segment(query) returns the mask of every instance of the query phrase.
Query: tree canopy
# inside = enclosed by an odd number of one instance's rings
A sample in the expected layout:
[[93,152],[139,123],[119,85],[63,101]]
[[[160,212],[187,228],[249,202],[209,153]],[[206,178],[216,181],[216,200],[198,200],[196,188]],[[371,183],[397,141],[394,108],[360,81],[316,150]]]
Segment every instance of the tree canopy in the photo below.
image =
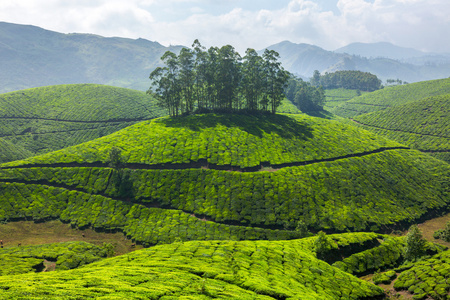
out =
[[183,48],[178,55],[168,50],[161,58],[166,66],[156,68],[150,75],[153,87],[148,92],[156,95],[160,106],[168,109],[171,116],[176,116],[187,113],[191,113],[197,110],[201,112],[214,111],[225,111],[230,112],[239,110],[258,111],[269,111],[274,113],[284,97],[284,90],[287,84],[290,74],[282,68],[279,60],[279,54],[275,51],[266,49],[261,57],[254,49],[247,49],[243,58],[230,44],[222,47],[212,47],[207,50],[201,45],[199,41],[195,40],[191,49]]
[[291,77],[285,89],[285,94],[288,99],[292,102],[303,112],[319,111],[322,110],[325,103],[325,92],[322,86],[317,87],[313,86],[309,83],[302,80],[303,79]]
[[316,70],[313,75],[311,79],[311,84],[315,86],[321,85],[326,89],[332,89],[339,88],[352,89],[366,91],[373,91],[377,90],[381,88],[381,80],[378,79],[377,76],[367,72],[357,71],[338,71],[331,73],[325,73],[325,75],[320,75],[319,71]]

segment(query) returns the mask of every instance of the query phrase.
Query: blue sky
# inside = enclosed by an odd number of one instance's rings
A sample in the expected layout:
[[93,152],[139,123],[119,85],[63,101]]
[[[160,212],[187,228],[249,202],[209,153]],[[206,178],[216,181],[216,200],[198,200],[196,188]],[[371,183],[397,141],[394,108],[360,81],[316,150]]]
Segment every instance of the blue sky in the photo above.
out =
[[75,32],[134,38],[143,38],[159,42],[164,45],[191,45],[192,41],[197,38],[206,46],[219,46],[230,43],[240,51],[250,48],[260,49],[285,40],[297,43],[313,44],[329,50],[334,50],[353,42],[371,43],[385,41],[400,46],[435,52],[450,52],[450,0],[444,0],[246,0],[242,1],[234,0],[42,0],[0,0],[0,21],[40,26],[46,29],[67,33]]

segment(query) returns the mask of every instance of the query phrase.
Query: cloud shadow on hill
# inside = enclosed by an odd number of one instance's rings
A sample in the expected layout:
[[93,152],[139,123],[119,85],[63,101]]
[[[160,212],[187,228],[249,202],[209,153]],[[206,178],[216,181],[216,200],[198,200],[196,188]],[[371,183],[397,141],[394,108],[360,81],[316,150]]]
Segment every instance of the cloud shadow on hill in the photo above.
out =
[[307,140],[313,137],[313,130],[310,125],[294,119],[288,116],[274,114],[236,114],[210,114],[194,115],[158,120],[163,123],[168,127],[179,128],[184,128],[195,131],[199,131],[206,128],[210,128],[219,126],[236,127],[252,135],[262,138],[266,134],[274,133],[284,138],[291,139],[295,138]]

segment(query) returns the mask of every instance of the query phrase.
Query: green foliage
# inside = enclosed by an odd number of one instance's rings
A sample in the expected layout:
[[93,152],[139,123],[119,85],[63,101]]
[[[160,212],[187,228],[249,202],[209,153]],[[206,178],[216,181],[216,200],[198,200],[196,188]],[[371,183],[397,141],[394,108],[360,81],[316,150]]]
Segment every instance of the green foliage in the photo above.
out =
[[168,50],[161,58],[166,66],[156,68],[149,76],[155,91],[149,89],[148,93],[153,93],[158,97],[160,106],[168,109],[170,116],[177,116],[181,114],[188,114],[194,112],[194,108],[201,112],[210,111],[233,112],[243,110],[252,112],[259,111],[268,111],[275,113],[283,98],[283,91],[290,74],[282,68],[279,60],[279,54],[273,50],[266,49],[261,58],[254,49],[247,49],[246,55],[242,58],[230,44],[220,48],[210,47],[207,51],[196,39],[193,44],[193,49],[183,48],[178,55]]
[[336,247],[335,245],[329,237],[322,231],[320,231],[317,236],[317,237],[314,242],[314,249],[318,258],[322,260],[327,260],[326,255],[327,257],[327,253]]
[[[0,136],[7,142],[15,144],[17,154],[8,160],[15,160],[23,156],[29,157],[35,154],[40,154],[78,144],[104,136],[146,119],[150,119],[166,115],[166,111],[158,107],[155,100],[142,92],[120,88],[90,84],[75,84],[71,85],[59,85],[29,89],[0,95]],[[5,150],[2,142],[0,146],[1,153]],[[2,153],[0,155],[0,161],[4,160]]]
[[404,255],[406,260],[410,261],[414,261],[419,258],[425,254],[425,248],[426,242],[422,235],[421,231],[420,230],[417,225],[412,225],[409,229],[407,234],[406,237],[406,242],[404,250]]
[[446,94],[420,100],[386,109],[382,111],[375,112],[358,116],[355,119],[363,128],[397,141],[413,148],[433,154],[437,153],[445,156],[447,162],[450,162],[449,154],[444,151],[450,152],[450,137],[447,132],[450,132],[450,94]]
[[403,238],[394,238],[386,236],[377,247],[376,247],[362,251],[345,258],[344,259],[333,264],[336,267],[351,274],[364,274],[371,271],[375,271],[381,269],[385,269],[388,267],[393,267],[398,265],[402,260],[404,244]]
[[121,155],[121,151],[122,152],[120,148],[114,146],[110,149],[109,154],[109,166],[112,168],[117,170],[123,167],[123,163]]
[[104,247],[100,247],[84,242],[67,242],[63,243],[58,243],[33,246],[27,246],[0,248],[0,276],[20,274],[44,270],[44,260],[55,262],[57,270],[64,270],[73,269],[97,261],[111,253],[110,249],[111,245],[104,245]]
[[292,102],[303,112],[322,111],[325,101],[325,92],[322,87],[315,87],[306,82],[301,79],[291,78],[288,83],[284,91],[287,98]]
[[373,277],[372,279],[375,284],[390,284],[396,277],[396,272],[393,270],[388,271],[383,273],[376,273]]
[[443,79],[413,83],[406,85],[386,88],[360,96],[346,102],[332,111],[335,114],[344,117],[353,117],[367,113],[387,109],[387,108],[409,103],[429,97],[448,94],[450,93],[450,79]]
[[322,85],[326,89],[336,89],[340,88],[357,90],[368,91],[373,91],[377,90],[381,88],[381,80],[378,79],[377,76],[367,72],[355,71],[338,71],[331,73],[324,73],[326,74],[321,76],[319,75],[319,79],[316,79],[317,83],[315,85],[317,86]]
[[[75,295],[80,298],[128,299],[132,298],[169,299],[297,299],[360,299],[383,296],[382,289],[339,270],[315,258],[311,249],[314,238],[298,240],[270,242],[264,241],[209,241],[178,243],[157,246],[118,257],[103,260],[80,269],[10,277],[0,277],[0,298],[15,298],[20,297],[37,298],[41,297],[52,298],[71,297]],[[346,234],[347,239],[353,236],[357,239],[360,234]]]
[[399,275],[397,280],[394,285],[395,290],[407,290],[412,293],[416,299],[423,299],[427,297],[434,299],[450,299],[449,295],[450,291],[450,285],[448,284],[450,277],[450,251],[444,251],[446,252],[439,253],[428,259],[416,262],[412,267],[404,271]]
[[435,232],[434,231],[433,237],[436,239],[441,239],[447,242],[450,242],[450,221],[448,222],[447,222],[444,229],[440,229]]

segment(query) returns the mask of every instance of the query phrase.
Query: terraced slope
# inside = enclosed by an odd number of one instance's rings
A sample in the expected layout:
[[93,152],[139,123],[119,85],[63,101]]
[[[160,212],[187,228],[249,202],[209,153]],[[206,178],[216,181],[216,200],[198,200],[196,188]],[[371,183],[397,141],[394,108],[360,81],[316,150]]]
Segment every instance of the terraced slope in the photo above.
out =
[[335,114],[344,117],[353,117],[367,113],[386,109],[392,107],[409,103],[429,97],[448,94],[450,93],[450,78],[436,80],[419,82],[400,86],[385,88],[350,100],[330,111]]
[[[269,242],[265,241],[200,241],[157,246],[97,262],[75,270],[11,276],[0,276],[0,297],[9,299],[24,297],[53,299],[68,297],[107,299],[287,299],[374,299],[383,295],[383,289],[359,279],[316,258],[313,248],[314,238],[298,240]],[[335,248],[372,247],[378,243],[376,234],[345,234],[331,237]]]
[[143,120],[147,120],[166,115],[165,111],[158,107],[154,99],[142,92],[121,88],[89,84],[75,84],[73,85],[61,85],[29,89],[0,95],[0,137],[27,150],[33,154],[40,154],[78,144],[104,136]]
[[[324,109],[328,111],[332,111],[335,107],[339,106],[352,99],[358,96],[358,94],[357,90],[355,90],[339,88],[340,89],[329,89],[325,90],[325,97],[326,95]],[[362,94],[367,94],[367,92],[359,92]]]
[[[101,230],[121,230],[134,239],[147,245],[171,242],[175,240],[262,239],[288,239],[306,235],[305,225],[309,230],[381,230],[387,226],[406,223],[428,216],[437,210],[447,210],[449,198],[448,191],[450,168],[448,164],[375,135],[370,132],[336,122],[300,115],[287,116],[281,115],[246,116],[242,115],[200,115],[174,119],[162,118],[137,124],[100,139],[25,160],[3,164],[0,173],[0,220],[28,219],[41,220],[58,218],[79,227],[91,226]],[[108,156],[112,146],[121,147],[124,164],[122,169],[108,168]]]
[[437,96],[390,108],[385,110],[362,115],[355,117],[353,120],[366,129],[419,150],[430,154],[445,161],[450,162],[450,94]]
[[0,139],[0,163],[23,159],[32,156],[31,152],[28,151],[17,145],[12,144],[12,143],[1,138]]
[[397,270],[399,274],[397,279],[394,284],[394,288],[400,291],[405,290],[414,295],[414,299],[450,299],[450,286],[449,282],[450,278],[450,250],[438,254],[428,259],[416,263],[405,270]]

